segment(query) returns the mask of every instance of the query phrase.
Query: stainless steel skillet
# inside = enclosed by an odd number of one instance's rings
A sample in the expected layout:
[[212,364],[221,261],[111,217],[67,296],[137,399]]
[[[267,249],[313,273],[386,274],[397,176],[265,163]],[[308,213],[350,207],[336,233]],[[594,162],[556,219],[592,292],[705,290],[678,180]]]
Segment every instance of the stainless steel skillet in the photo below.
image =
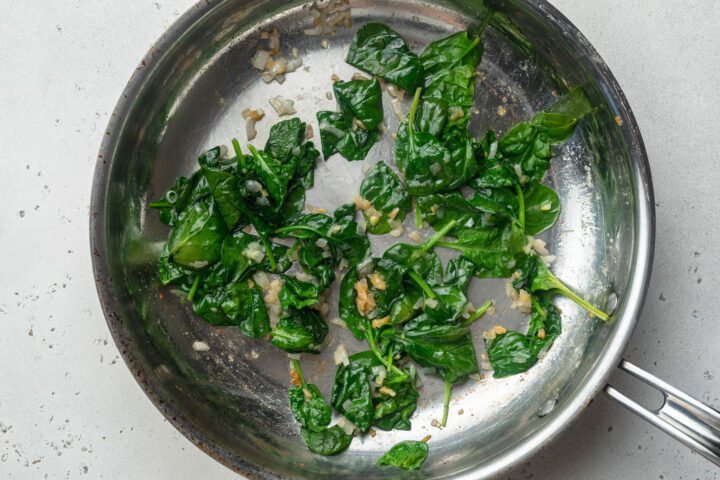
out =
[[[93,186],[91,240],[98,290],[111,331],[129,367],[151,399],[169,420],[203,450],[237,471],[257,478],[479,478],[494,475],[526,458],[557,435],[601,389],[705,455],[717,459],[720,443],[718,414],[622,361],[621,367],[665,391],[668,399],[659,413],[648,412],[605,384],[617,364],[641,308],[650,273],[655,229],[650,172],[639,131],[622,92],[602,60],[572,24],[547,3],[495,2],[491,5],[499,14],[484,35],[485,51],[476,89],[477,114],[469,127],[476,135],[490,127],[502,131],[552,102],[554,91],[581,84],[599,110],[582,122],[574,139],[561,149],[546,180],[559,191],[564,209],[559,224],[545,236],[550,250],[560,258],[553,267],[555,274],[596,304],[614,311],[615,324],[606,326],[561,300],[564,333],[548,355],[526,374],[500,380],[486,379],[456,388],[448,427],[441,431],[429,425],[442,409],[441,384],[426,377],[411,432],[382,432],[373,438],[356,439],[348,452],[338,457],[320,457],[306,450],[287,405],[287,358],[269,344],[242,336],[235,328],[217,329],[204,323],[170,290],[156,285],[155,260],[167,231],[147,205],[180,175],[192,172],[199,152],[237,136],[244,143],[242,109],[262,107],[269,115],[259,123],[256,145],[263,145],[268,129],[277,119],[266,101],[277,94],[294,100],[300,118],[313,124],[316,110],[335,108],[324,92],[331,91],[331,74],[348,79],[354,70],[342,61],[353,31],[340,29],[324,49],[320,38],[302,34],[312,21],[306,5],[296,2],[225,1],[199,3],[169,29],[137,68],[116,108],[102,144]],[[400,32],[416,51],[434,39],[480,23],[487,11],[478,1],[457,0],[436,2],[351,2],[353,22],[382,21]],[[334,157],[319,165],[308,203],[331,210],[355,196],[362,174],[362,165]],[[249,61],[260,42],[259,31],[274,26],[280,30],[282,51],[297,47],[306,68],[290,74],[284,84],[265,85]],[[375,468],[374,461],[396,441],[431,434],[431,454],[420,473]],[[482,351],[478,333],[496,323],[522,329],[524,318],[509,311],[502,281],[474,281],[469,297],[476,303],[494,298],[503,314],[475,325],[476,346]],[[353,352],[365,348],[342,329],[332,328],[332,338],[320,357],[302,357],[303,369],[328,395],[334,371],[331,353],[340,342]],[[390,137],[373,148],[368,162],[392,161]],[[196,339],[209,343],[209,352],[195,352],[191,345]],[[392,239],[373,238],[376,253],[382,252]],[[392,132],[397,123],[387,104],[386,117]]]

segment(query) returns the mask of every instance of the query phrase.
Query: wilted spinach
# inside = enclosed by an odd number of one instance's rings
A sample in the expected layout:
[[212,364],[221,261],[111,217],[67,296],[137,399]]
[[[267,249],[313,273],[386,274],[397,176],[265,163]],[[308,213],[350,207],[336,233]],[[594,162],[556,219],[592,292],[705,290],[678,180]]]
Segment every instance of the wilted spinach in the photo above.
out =
[[317,386],[313,384],[307,384],[301,371],[298,360],[292,359],[293,367],[301,382],[301,385],[290,388],[288,394],[290,407],[297,421],[305,428],[313,432],[320,432],[326,429],[330,422],[332,413],[331,408],[324,400]]
[[298,309],[291,307],[287,309],[287,315],[281,318],[276,328],[270,332],[272,344],[281,349],[289,353],[298,353],[303,352],[318,353],[328,331],[328,327],[324,320],[313,310],[305,308]]
[[421,85],[424,77],[423,72],[423,67],[417,55],[410,50],[402,38],[385,24],[371,22],[363,25],[359,28],[348,50],[346,62],[358,68],[395,84],[405,91],[412,91]]
[[421,441],[406,440],[396,444],[377,461],[377,466],[390,465],[407,470],[418,469],[428,456],[428,447],[426,443]]
[[370,80],[353,80],[346,82],[338,81],[333,84],[336,99],[340,107],[340,112],[320,111],[316,115],[319,123],[323,155],[326,159],[331,155],[337,152],[349,160],[363,160],[380,135],[378,125],[383,121],[383,114],[381,92],[377,79]]
[[397,176],[382,160],[371,169],[363,180],[360,187],[360,195],[371,203],[374,208],[382,213],[374,225],[370,215],[363,211],[366,220],[367,232],[378,235],[387,233],[392,230],[391,222],[402,223],[408,213],[412,208],[412,200],[404,184],[399,180]]

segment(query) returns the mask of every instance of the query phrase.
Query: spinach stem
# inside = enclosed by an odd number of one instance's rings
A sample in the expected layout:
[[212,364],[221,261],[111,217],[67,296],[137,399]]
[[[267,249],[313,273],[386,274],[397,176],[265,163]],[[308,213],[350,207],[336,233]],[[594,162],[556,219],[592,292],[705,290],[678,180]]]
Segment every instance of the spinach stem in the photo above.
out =
[[388,361],[383,357],[378,348],[373,337],[373,336],[369,322],[366,322],[365,329],[365,338],[371,347],[371,349],[378,360],[385,366],[389,374],[390,370],[403,378],[407,377],[407,374],[394,365],[393,366],[392,361]]
[[518,218],[519,222],[519,226],[525,234],[525,210],[524,195],[522,189],[520,185],[516,185],[516,189],[518,197],[519,207],[519,213]]
[[447,423],[449,408],[450,397],[451,397],[452,384],[445,379],[445,394],[443,414],[442,421],[442,426],[445,427]]
[[194,298],[196,292],[199,285],[200,277],[199,273],[195,278],[187,297],[190,302],[192,302]]
[[291,360],[293,367],[293,368],[297,374],[301,382],[303,387],[307,386],[307,384],[304,378],[300,368],[298,360],[293,358]]
[[609,316],[604,312],[595,307],[590,304],[567,287],[563,284],[551,273],[550,274],[557,289],[580,306],[595,316],[606,322],[610,321],[609,320]]
[[492,10],[489,10],[483,21],[477,31],[476,37],[477,35],[478,39],[480,35],[485,29],[490,22],[492,17],[494,13]]
[[461,323],[462,328],[471,324],[486,312],[492,305],[492,301],[487,301],[478,309],[466,320]]
[[247,170],[247,167],[244,156],[241,150],[238,140],[235,138],[232,139],[232,144],[236,155],[241,166],[243,170]]
[[434,292],[420,276],[418,273],[411,269],[410,268],[407,272],[411,279],[413,279],[421,288],[429,298],[434,299],[436,298],[436,294]]
[[418,87],[415,92],[414,98],[408,118],[407,131],[408,129],[408,143],[409,151],[415,151],[415,140],[414,136],[415,130],[415,123],[416,111],[422,90],[422,87]]
[[436,244],[443,243],[439,241],[443,237],[457,224],[457,220],[451,220],[446,224],[438,231],[434,235],[423,242],[415,252],[411,255],[409,264],[411,264],[422,256],[425,252],[431,248]]
[[539,312],[543,319],[547,319],[547,313],[537,301],[535,297],[531,295],[531,301],[532,303]]
[[423,224],[422,223],[422,213],[419,206],[416,200],[415,207],[415,215],[416,227],[418,230],[422,228]]
[[260,235],[261,243],[262,241],[265,251],[266,255],[270,264],[271,270],[274,272],[277,266],[276,261],[272,252],[271,245],[266,236],[264,235]]

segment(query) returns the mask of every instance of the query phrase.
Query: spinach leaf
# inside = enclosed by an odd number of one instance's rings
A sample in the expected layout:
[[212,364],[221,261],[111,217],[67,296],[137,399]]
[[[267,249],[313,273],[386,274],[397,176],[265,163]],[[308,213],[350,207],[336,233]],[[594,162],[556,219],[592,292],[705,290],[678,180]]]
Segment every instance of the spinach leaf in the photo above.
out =
[[341,281],[339,295],[339,316],[346,324],[348,328],[358,340],[363,340],[365,336],[367,321],[360,313],[357,307],[355,285],[358,279],[357,268],[351,268],[345,275]]
[[378,80],[354,80],[346,82],[335,82],[333,87],[341,112],[320,111],[316,114],[319,124],[323,155],[327,158],[334,153],[338,152],[349,160],[363,160],[380,135],[380,130],[376,127],[383,121],[383,114],[381,93]]
[[417,55],[412,52],[398,34],[385,25],[379,23],[371,22],[363,25],[359,28],[351,44],[346,58],[346,62],[358,68],[395,84],[404,90],[411,91],[420,86],[423,78],[423,68]]
[[171,259],[167,243],[161,252],[158,262],[159,279],[163,286],[172,283],[180,283],[181,280],[195,274],[195,272],[189,269],[176,265]]
[[515,192],[510,189],[502,187],[486,187],[477,189],[474,196],[470,199],[469,203],[479,210],[497,215],[504,215],[510,218],[517,223],[518,217],[519,202]]
[[297,421],[306,429],[313,432],[323,432],[329,424],[331,420],[332,413],[331,408],[324,400],[317,386],[312,384],[307,384],[300,368],[298,360],[292,359],[293,370],[295,371],[302,385],[291,387],[288,394],[290,407]]
[[303,352],[318,353],[325,338],[328,332],[328,326],[319,316],[315,311],[306,308],[298,309],[290,307],[288,311],[287,315],[282,318],[275,329],[270,332],[272,338],[271,341],[273,345],[289,353],[299,353]]
[[179,199],[183,197],[183,193],[190,189],[192,185],[192,181],[185,177],[180,176],[174,185],[168,189],[158,201],[149,203],[149,207],[159,210],[159,217],[162,222],[167,225],[173,226],[183,206],[177,205]]
[[417,406],[418,394],[413,377],[409,377],[400,378],[391,374],[385,381],[383,385],[392,390],[392,394],[388,392],[380,394],[376,399],[373,424],[381,429],[386,430],[398,429],[399,430],[411,430],[411,424],[410,419]]
[[551,188],[541,184],[530,184],[524,190],[525,230],[528,235],[536,235],[550,228],[556,223],[561,211],[561,206],[559,198],[556,192]]
[[508,131],[499,142],[498,147],[506,161],[522,172],[520,179],[521,183],[539,183],[550,165],[550,160],[552,156],[551,145],[567,141],[573,135],[575,126],[580,118],[590,112],[592,109],[581,87],[575,87],[566,96],[549,107],[547,111],[536,114],[530,122],[517,124]]
[[448,112],[447,104],[441,99],[437,98],[425,98],[419,103],[416,115],[416,128],[418,132],[428,133],[436,137],[440,138],[447,122]]
[[453,248],[462,251],[464,256],[476,264],[475,276],[480,278],[489,277],[508,277],[515,271],[516,267],[524,255],[523,249],[527,239],[521,229],[511,222],[506,222],[505,225],[476,227],[463,230],[459,233],[458,242],[437,242],[438,246]]
[[148,206],[159,210],[159,217],[162,222],[173,227],[181,212],[187,208],[187,206],[203,198],[211,193],[208,183],[202,173],[198,171],[188,178],[183,177],[179,177],[175,184],[167,190],[159,201],[150,203]]
[[281,208],[285,201],[289,182],[293,178],[297,164],[293,159],[282,164],[269,154],[263,151],[259,151],[250,144],[248,147],[252,153],[254,159],[252,166],[266,188],[275,205],[275,210]]
[[500,378],[524,372],[537,362],[540,353],[548,350],[561,332],[561,317],[558,309],[551,302],[549,293],[532,296],[532,307],[530,324],[526,335],[510,331],[497,336],[492,340],[486,340],[489,360],[494,370],[493,377]]
[[333,455],[342,452],[348,448],[354,436],[346,434],[339,426],[335,425],[319,432],[314,432],[304,426],[301,430],[301,435],[308,448],[315,453],[322,455]]
[[323,157],[326,159],[335,153],[339,153],[349,161],[363,160],[367,155],[372,146],[376,143],[380,135],[380,131],[377,129],[368,130],[359,128],[354,128],[348,124],[341,113],[328,111],[318,111],[316,115],[319,125]]
[[403,324],[415,316],[422,308],[423,302],[422,304],[423,295],[422,291],[411,287],[405,287],[402,294],[393,302],[390,312],[390,324],[395,325]]
[[331,403],[334,407],[363,432],[367,431],[372,424],[374,417],[374,407],[370,382],[372,374],[371,369],[367,364],[356,360],[354,355],[352,355],[348,366],[340,365],[336,372],[331,395]]
[[294,150],[299,148],[305,138],[306,130],[306,124],[296,117],[288,120],[283,120],[273,125],[270,130],[268,139],[264,148],[264,150],[278,161],[282,163],[294,156]]
[[[335,81],[333,85],[334,94],[346,122],[352,122],[362,129],[371,130],[378,126],[383,120],[383,114],[381,90],[377,79],[367,80]],[[359,120],[360,124],[355,121],[355,119]]]
[[356,222],[348,215],[338,218],[334,218],[324,214],[316,213],[317,214],[299,215],[286,221],[285,225],[275,230],[275,235],[279,237],[294,237],[300,239],[315,239],[321,237],[327,240],[333,256],[337,262],[344,258],[351,265],[357,264],[365,258],[370,250],[370,243],[366,235],[357,234],[358,227]]
[[517,266],[518,275],[514,283],[515,288],[529,290],[532,292],[545,291],[558,291],[573,301],[591,314],[606,322],[610,323],[615,319],[611,319],[608,314],[593,306],[571,290],[552,274],[544,262],[538,255],[532,253],[521,258]]
[[215,262],[220,258],[222,242],[227,233],[227,229],[224,220],[215,207],[213,199],[207,197],[194,203],[180,213],[176,223],[168,238],[168,251],[174,263],[182,267],[194,270],[200,270]]
[[242,199],[237,185],[238,179],[235,174],[236,168],[236,159],[221,159],[220,147],[215,147],[199,156],[198,161],[202,174],[206,180],[211,193],[228,229],[232,229],[236,225],[243,220],[244,215],[241,207]]
[[258,286],[251,287],[248,282],[238,282],[229,284],[225,290],[222,299],[221,307],[223,312],[231,319],[234,324],[239,325],[242,332],[249,336],[253,337],[260,338],[270,333],[269,319],[263,299],[262,291]]
[[377,466],[390,465],[407,470],[419,469],[427,457],[428,453],[428,447],[426,443],[420,441],[406,440],[396,444],[377,461]]
[[494,131],[488,130],[484,135],[480,142],[479,146],[476,150],[476,157],[478,164],[478,172],[476,177],[470,182],[470,186],[475,188],[492,187],[507,187],[516,185],[520,183],[518,176],[512,164],[505,160],[499,148],[499,142]]
[[454,286],[438,286],[432,288],[436,296],[437,304],[435,308],[431,308],[426,305],[425,312],[429,317],[440,321],[453,322],[457,320],[463,312],[467,303],[467,299],[462,289]]
[[[259,237],[239,231],[235,231],[223,239],[221,251],[221,263],[231,272],[230,278],[236,280],[242,280],[255,271],[259,270],[268,271],[273,271],[269,264],[265,249]],[[276,261],[275,273],[282,273],[291,267],[292,263],[287,256],[288,247],[276,244],[271,244],[271,249]]]
[[316,385],[312,384],[306,384],[290,388],[289,393],[289,399],[290,407],[297,421],[304,427],[313,432],[321,432],[328,426],[331,420],[331,407],[324,401],[320,392]]
[[446,224],[452,220],[456,221],[456,226],[449,234],[457,236],[459,231],[470,228],[483,226],[483,211],[464,199],[462,193],[458,191],[453,191],[448,193],[441,193],[417,197],[416,200],[416,206],[422,213],[424,218],[433,228],[437,229]]
[[463,256],[455,258],[448,261],[443,278],[443,284],[447,286],[454,286],[463,290],[467,288],[467,285],[474,271],[474,262]]
[[325,290],[325,286],[304,281],[301,281],[294,277],[283,275],[282,277],[284,281],[283,287],[278,294],[279,300],[284,310],[291,306],[297,308],[301,308],[318,303],[318,299],[321,293]]
[[496,378],[501,378],[521,373],[526,371],[537,362],[537,355],[533,354],[530,340],[527,336],[515,331],[507,331],[507,332],[496,336],[493,340],[486,340],[486,347],[488,354],[488,358],[494,370],[493,375]]
[[466,130],[464,126],[456,125],[451,125],[444,133],[442,141],[444,146],[450,154],[450,167],[452,171],[452,179],[447,188],[448,190],[457,188],[464,184],[475,176],[478,170],[475,152],[475,141],[471,134]]
[[449,322],[438,321],[430,316],[426,312],[414,318],[404,325],[401,335],[405,338],[413,340],[415,339],[429,343],[440,343],[453,342],[462,339],[465,335],[469,334],[469,328]]
[[468,109],[473,106],[475,71],[475,66],[479,63],[483,48],[479,37],[470,38],[467,31],[462,31],[431,43],[419,56],[426,74],[423,87],[424,91],[423,98],[435,98],[444,100],[448,104],[449,123],[466,126],[469,120]]
[[[408,213],[412,208],[412,200],[403,183],[401,183],[397,176],[382,160],[373,167],[363,180],[360,189],[360,195],[371,203],[374,208],[383,213],[375,225],[370,221],[370,216],[364,211],[368,232],[377,235],[388,233],[392,230],[390,221],[402,223]],[[389,218],[394,212],[394,218]]]
[[415,119],[421,89],[417,89],[407,122],[400,125],[396,136],[395,147],[396,163],[404,174],[408,190],[413,195],[425,195],[443,190],[449,185],[453,177],[450,153],[440,140],[432,134],[416,130]]
[[466,380],[468,376],[479,372],[472,339],[466,330],[457,330],[465,327],[443,326],[441,322],[430,318],[426,315],[422,314],[404,325],[402,332],[396,336],[396,340],[415,361],[429,370],[426,370],[441,377],[449,383],[460,383]]

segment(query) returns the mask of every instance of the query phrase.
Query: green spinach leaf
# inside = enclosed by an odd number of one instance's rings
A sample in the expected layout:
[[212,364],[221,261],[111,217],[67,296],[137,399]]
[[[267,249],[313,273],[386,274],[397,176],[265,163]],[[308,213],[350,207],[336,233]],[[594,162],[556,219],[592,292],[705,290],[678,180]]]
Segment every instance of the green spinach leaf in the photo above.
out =
[[297,309],[290,307],[288,311],[287,315],[281,319],[276,328],[270,332],[272,338],[271,341],[273,345],[289,353],[299,353],[303,352],[318,353],[328,332],[328,327],[324,320],[322,320],[316,312],[307,308]]
[[420,441],[406,440],[396,444],[377,461],[377,464],[381,466],[386,465],[390,465],[407,470],[419,469],[428,455],[428,447],[426,443]]
[[351,44],[346,58],[346,62],[358,68],[395,84],[406,91],[412,91],[421,85],[423,78],[423,68],[417,55],[412,52],[401,37],[387,26],[379,23],[369,22],[359,28]]
[[[373,167],[363,180],[360,189],[360,195],[371,203],[374,208],[382,213],[377,223],[373,225],[368,214],[363,211],[366,220],[368,232],[377,235],[388,233],[392,230],[391,221],[402,223],[408,213],[412,208],[412,200],[405,186],[400,181],[397,176],[382,160]],[[394,218],[390,218],[390,214],[394,214]]]
[[561,206],[559,198],[556,192],[551,188],[541,184],[530,184],[524,190],[525,226],[526,233],[529,235],[536,235],[550,228],[556,223],[561,211]]
[[335,425],[319,432],[314,432],[304,426],[301,430],[301,435],[308,448],[315,453],[322,455],[333,455],[342,452],[348,448],[354,436],[346,434],[339,426]]
[[194,270],[200,270],[217,261],[220,257],[223,239],[227,233],[226,224],[216,208],[212,198],[207,197],[192,204],[179,215],[176,223],[168,238],[168,251],[174,263],[182,267]]

